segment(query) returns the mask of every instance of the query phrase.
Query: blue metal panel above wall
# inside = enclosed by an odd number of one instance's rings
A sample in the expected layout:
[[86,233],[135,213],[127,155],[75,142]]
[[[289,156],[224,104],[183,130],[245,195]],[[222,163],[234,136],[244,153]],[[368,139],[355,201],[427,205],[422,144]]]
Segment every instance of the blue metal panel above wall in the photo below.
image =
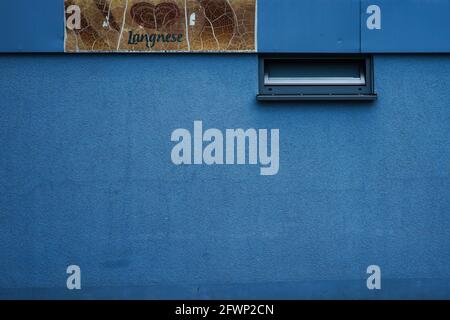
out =
[[396,52],[400,53],[415,52],[450,52],[450,0],[361,0],[362,4],[361,8],[363,17],[368,17],[367,8],[371,5],[377,5],[381,13],[381,29],[369,29],[367,26],[367,18],[361,19],[361,50],[368,53],[375,52]]
[[258,5],[258,52],[332,52],[336,53],[345,52],[360,52],[360,0],[285,0],[281,1],[267,0],[259,0]]
[[[276,0],[258,0],[258,52],[328,52],[332,53],[361,52],[369,53],[394,52],[404,53],[413,52],[450,52],[450,0]],[[0,4],[0,27],[4,31],[0,45],[0,52],[62,52],[64,48],[64,0],[48,0],[44,1],[26,0],[2,0]],[[381,11],[381,29],[368,30],[367,25],[367,8],[371,5],[377,5]]]
[[64,48],[64,4],[63,0],[47,0],[43,1],[29,0],[0,0],[0,30],[3,31],[0,43],[0,52],[62,52]]

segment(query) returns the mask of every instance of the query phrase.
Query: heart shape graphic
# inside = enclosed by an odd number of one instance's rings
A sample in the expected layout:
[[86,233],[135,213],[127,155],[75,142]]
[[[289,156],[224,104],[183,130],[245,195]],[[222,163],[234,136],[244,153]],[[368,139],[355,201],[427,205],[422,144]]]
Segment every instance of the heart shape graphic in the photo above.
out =
[[163,29],[172,25],[179,21],[180,16],[180,12],[179,8],[175,3],[169,2],[163,2],[155,6],[155,5],[149,2],[140,2],[133,5],[130,11],[131,16],[134,22],[143,27],[156,30]]

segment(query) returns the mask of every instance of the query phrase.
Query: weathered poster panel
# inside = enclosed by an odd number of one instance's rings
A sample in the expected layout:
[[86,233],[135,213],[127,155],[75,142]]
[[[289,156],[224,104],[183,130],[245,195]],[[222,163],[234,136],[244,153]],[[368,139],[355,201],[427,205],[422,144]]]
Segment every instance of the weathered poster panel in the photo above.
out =
[[65,0],[65,52],[159,52],[163,51],[184,52],[251,52],[256,51],[256,0]]

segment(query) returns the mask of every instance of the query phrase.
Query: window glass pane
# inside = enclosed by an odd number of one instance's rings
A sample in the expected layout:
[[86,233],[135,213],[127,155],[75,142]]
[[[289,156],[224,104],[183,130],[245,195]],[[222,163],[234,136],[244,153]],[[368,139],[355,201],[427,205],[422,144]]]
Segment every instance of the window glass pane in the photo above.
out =
[[309,84],[313,85],[341,84],[365,84],[364,73],[364,60],[352,59],[343,60],[338,59],[334,60],[326,59],[274,59],[265,61],[265,79],[267,84],[281,84],[285,85],[294,84]]

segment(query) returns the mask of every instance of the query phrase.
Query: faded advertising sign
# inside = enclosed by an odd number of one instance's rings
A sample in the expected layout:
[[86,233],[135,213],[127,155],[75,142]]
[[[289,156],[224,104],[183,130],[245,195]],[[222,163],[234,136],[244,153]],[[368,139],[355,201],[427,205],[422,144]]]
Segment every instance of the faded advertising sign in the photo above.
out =
[[65,0],[65,52],[192,52],[256,52],[256,0]]

